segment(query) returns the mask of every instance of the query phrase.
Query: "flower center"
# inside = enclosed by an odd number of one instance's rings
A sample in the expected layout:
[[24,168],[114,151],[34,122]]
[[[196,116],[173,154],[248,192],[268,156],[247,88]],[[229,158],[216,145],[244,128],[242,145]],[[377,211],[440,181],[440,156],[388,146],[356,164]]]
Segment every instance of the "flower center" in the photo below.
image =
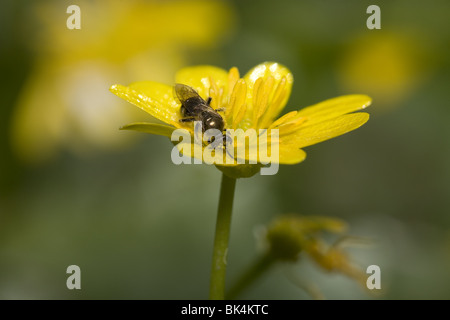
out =
[[265,128],[269,128],[273,120],[281,110],[288,93],[286,76],[276,79],[272,76],[258,77],[254,83],[246,81],[246,79],[240,77],[238,69],[234,67],[228,72],[228,95],[226,95],[223,87],[218,87],[214,80],[210,78],[210,95],[214,109],[225,109],[225,114],[226,128],[232,129],[236,129],[240,128],[245,130],[251,128],[256,129]]

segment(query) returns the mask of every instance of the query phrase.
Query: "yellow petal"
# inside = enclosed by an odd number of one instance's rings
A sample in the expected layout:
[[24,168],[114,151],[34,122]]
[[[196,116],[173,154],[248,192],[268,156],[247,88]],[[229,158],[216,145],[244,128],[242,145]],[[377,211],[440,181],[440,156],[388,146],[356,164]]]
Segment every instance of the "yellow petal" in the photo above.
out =
[[296,111],[292,111],[288,113],[279,118],[274,122],[270,125],[269,129],[275,128],[278,126],[288,122],[296,117],[296,116],[298,112]]
[[255,97],[254,86],[258,78],[262,78],[265,82],[269,77],[273,77],[274,81],[271,85],[269,97],[269,105],[264,116],[263,122],[267,122],[268,119],[274,119],[281,111],[287,103],[292,88],[293,80],[293,76],[289,69],[280,64],[273,62],[265,62],[251,69],[244,77],[248,85],[248,107],[249,114],[252,114],[252,102]]
[[302,109],[298,112],[297,117],[305,117],[307,120],[303,126],[305,127],[340,116],[341,115],[363,109],[369,106],[372,100],[369,96],[363,95],[346,95],[344,96],[336,97]]
[[128,86],[116,85],[111,86],[110,91],[125,100],[135,105],[148,113],[154,117],[164,122],[172,125],[176,127],[182,127],[178,121],[181,117],[180,110],[180,104],[175,99],[173,93],[173,89],[171,86],[151,81],[134,82]]
[[[369,114],[365,113],[356,113],[350,114],[342,115],[334,119],[318,123],[314,125],[303,127],[296,131],[281,137],[281,144],[285,147],[291,146],[292,147],[302,148],[308,146],[333,138],[346,133],[355,129],[367,122],[369,118]],[[280,137],[282,134],[280,128]]]
[[225,90],[225,95],[227,94],[228,84],[229,81],[228,76],[228,72],[220,68],[212,66],[195,66],[184,68],[178,71],[175,77],[176,83],[184,84],[190,86],[196,90],[202,98],[207,99],[210,95],[210,89],[212,86],[211,80],[214,82],[216,87],[219,88],[223,87]]
[[278,63],[274,62],[265,62],[258,65],[251,69],[244,77],[249,85],[249,89],[253,89],[253,85],[259,77],[265,80],[270,76],[274,77],[275,85],[278,84],[282,77],[286,76],[291,86],[293,82],[293,77],[289,69]]
[[133,123],[125,125],[119,129],[122,130],[132,130],[142,132],[159,135],[170,137],[171,137],[172,133],[176,128],[171,126],[169,126],[162,124],[148,123],[144,122],[141,122],[137,123]]
[[296,147],[292,147],[286,146],[281,145],[279,151],[279,163],[282,164],[296,164],[302,162],[306,157],[306,153],[301,149]]

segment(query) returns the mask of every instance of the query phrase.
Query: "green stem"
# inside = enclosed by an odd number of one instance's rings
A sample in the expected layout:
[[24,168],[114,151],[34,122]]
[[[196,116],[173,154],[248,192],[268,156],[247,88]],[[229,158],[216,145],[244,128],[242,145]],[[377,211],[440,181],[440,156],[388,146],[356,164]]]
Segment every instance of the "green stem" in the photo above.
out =
[[251,266],[246,270],[227,294],[226,297],[228,299],[234,299],[243,291],[248,287],[256,280],[266,271],[270,268],[275,260],[272,255],[268,254],[264,254],[264,255],[255,260]]
[[236,180],[236,179],[229,177],[222,173],[222,178],[219,203],[218,210],[215,235],[210,282],[210,300],[224,300],[226,268],[226,262],[228,247],[231,222],[232,210]]

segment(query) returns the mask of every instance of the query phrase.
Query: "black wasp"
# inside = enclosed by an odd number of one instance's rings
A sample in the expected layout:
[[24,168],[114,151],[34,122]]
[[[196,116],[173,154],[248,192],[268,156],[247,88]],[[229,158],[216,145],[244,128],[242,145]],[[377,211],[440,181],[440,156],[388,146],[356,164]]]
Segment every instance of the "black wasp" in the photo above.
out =
[[223,133],[224,129],[224,120],[220,114],[210,106],[212,98],[210,97],[205,101],[192,87],[182,84],[175,84],[175,92],[177,97],[181,103],[181,108],[180,110],[183,117],[179,122],[185,122],[200,121],[202,124],[202,131],[204,132],[209,129],[216,129]]

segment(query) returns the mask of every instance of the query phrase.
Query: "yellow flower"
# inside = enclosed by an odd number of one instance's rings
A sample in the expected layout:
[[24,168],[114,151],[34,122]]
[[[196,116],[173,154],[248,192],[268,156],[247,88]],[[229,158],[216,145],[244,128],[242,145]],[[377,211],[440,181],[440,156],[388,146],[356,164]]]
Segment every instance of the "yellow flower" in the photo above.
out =
[[368,93],[378,101],[378,111],[380,107],[393,107],[408,98],[425,78],[430,64],[423,57],[422,48],[417,45],[423,43],[423,39],[418,39],[418,34],[411,37],[405,34],[385,33],[371,33],[365,32],[364,35],[349,42],[349,47],[339,61],[338,70],[338,79],[343,90],[355,90]]
[[[225,129],[278,129],[278,136],[275,140],[279,151],[278,164],[295,164],[305,160],[306,154],[302,148],[336,137],[359,127],[369,119],[368,113],[350,113],[370,106],[371,98],[365,95],[349,95],[330,99],[300,110],[290,112],[276,119],[287,103],[293,83],[293,76],[287,68],[275,62],[266,62],[254,67],[241,79],[238,69],[234,67],[228,71],[212,66],[195,66],[182,69],[175,75],[175,82],[187,85],[195,89],[203,99],[212,98],[211,105],[214,109],[224,109],[223,116],[225,123]],[[116,84],[109,88],[111,92],[142,109],[164,123],[133,123],[125,126],[121,129],[135,130],[170,137],[175,129],[188,129],[193,133],[193,124],[181,122],[180,103],[174,96],[172,86],[150,81],[134,82],[128,86]],[[251,176],[260,170],[261,162],[257,164],[221,164],[216,166],[226,174],[234,178]]]

